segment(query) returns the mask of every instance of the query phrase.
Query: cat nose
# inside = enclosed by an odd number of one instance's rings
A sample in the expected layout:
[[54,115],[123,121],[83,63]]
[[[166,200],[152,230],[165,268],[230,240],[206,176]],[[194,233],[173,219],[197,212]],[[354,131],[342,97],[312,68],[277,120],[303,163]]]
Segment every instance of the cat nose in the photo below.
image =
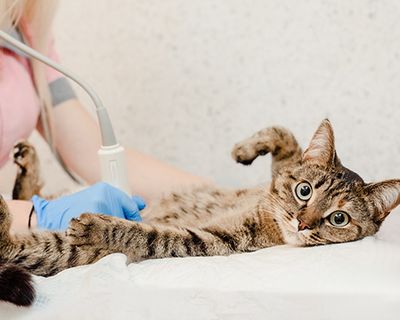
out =
[[298,223],[299,221],[298,227],[298,231],[302,231],[308,229],[310,230],[316,228],[321,222],[322,221],[318,216],[314,215],[301,215],[297,217]]
[[298,226],[298,231],[302,231],[307,229],[311,229],[309,225],[306,224],[306,223],[299,219],[297,219],[299,223]]

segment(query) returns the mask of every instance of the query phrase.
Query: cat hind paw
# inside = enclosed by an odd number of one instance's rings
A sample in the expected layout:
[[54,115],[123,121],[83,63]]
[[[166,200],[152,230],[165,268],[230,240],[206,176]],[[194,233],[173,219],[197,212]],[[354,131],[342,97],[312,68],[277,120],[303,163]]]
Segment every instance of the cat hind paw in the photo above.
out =
[[25,140],[21,140],[14,145],[13,152],[13,157],[14,163],[18,165],[20,167],[26,169],[31,165],[35,165],[36,161],[36,152],[34,147],[29,143]]

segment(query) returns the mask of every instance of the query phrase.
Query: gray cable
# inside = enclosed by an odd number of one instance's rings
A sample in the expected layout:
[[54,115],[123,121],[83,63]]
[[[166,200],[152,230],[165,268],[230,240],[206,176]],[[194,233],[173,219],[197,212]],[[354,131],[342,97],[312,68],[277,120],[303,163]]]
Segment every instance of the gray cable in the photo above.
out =
[[85,90],[92,100],[96,108],[97,115],[101,133],[103,146],[113,146],[118,144],[116,139],[112,125],[106,109],[103,104],[101,100],[95,91],[84,81],[55,62],[43,55],[26,45],[15,39],[2,30],[0,30],[0,38],[7,42],[19,50],[49,66],[55,69],[66,76],[71,79],[76,83],[84,90]]

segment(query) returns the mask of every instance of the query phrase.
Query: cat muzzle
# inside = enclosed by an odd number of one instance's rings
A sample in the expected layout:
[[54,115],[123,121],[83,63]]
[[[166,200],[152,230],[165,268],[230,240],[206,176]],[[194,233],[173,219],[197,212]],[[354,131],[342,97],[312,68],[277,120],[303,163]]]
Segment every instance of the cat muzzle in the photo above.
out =
[[307,224],[300,220],[297,221],[299,221],[298,226],[298,231],[303,231],[307,229],[311,229],[310,226],[307,225]]

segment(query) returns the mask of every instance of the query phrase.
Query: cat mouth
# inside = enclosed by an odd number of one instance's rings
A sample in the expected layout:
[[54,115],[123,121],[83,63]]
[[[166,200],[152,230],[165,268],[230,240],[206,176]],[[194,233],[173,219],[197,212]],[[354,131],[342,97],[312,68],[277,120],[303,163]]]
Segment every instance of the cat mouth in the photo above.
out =
[[303,245],[312,246],[324,244],[326,243],[317,235],[315,235],[308,229],[303,230],[299,230],[299,222],[297,218],[293,218],[289,220],[286,220],[285,227],[286,225],[286,230],[288,233],[292,233],[299,242],[294,244],[299,245]]

